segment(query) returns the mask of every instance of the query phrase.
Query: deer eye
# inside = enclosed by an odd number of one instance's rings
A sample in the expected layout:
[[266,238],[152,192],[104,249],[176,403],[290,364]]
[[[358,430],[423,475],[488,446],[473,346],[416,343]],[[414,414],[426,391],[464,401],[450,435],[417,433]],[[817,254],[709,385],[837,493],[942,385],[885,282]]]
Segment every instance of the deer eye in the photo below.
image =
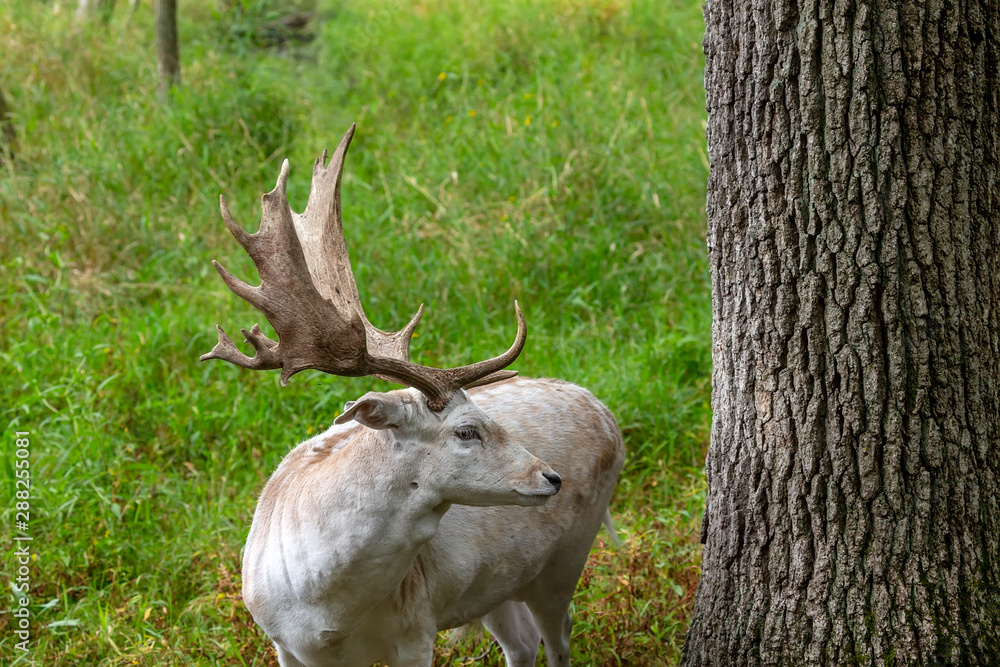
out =
[[480,439],[479,435],[475,429],[471,426],[467,426],[456,429],[455,434],[460,440],[467,441],[476,440]]

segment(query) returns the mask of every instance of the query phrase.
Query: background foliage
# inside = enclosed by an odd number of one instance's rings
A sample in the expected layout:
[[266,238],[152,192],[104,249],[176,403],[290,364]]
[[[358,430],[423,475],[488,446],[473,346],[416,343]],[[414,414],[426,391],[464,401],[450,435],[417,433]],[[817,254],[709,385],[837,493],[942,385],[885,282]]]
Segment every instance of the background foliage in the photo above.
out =
[[[213,258],[252,282],[255,270],[220,222],[217,196],[224,191],[238,221],[255,230],[260,193],[271,188],[283,157],[293,164],[288,192],[294,208],[305,205],[312,159],[358,122],[344,185],[345,227],[359,286],[370,320],[384,328],[399,328],[422,301],[429,307],[413,346],[419,363],[455,366],[505,350],[514,333],[512,299],[519,298],[529,321],[528,345],[515,367],[525,375],[561,377],[588,387],[615,411],[625,435],[630,457],[612,509],[626,543],[616,550],[601,536],[575,602],[574,659],[582,664],[669,664],[677,658],[697,582],[703,458],[709,432],[710,308],[704,241],[704,142],[700,2],[689,0],[454,0],[291,3],[257,0],[230,9],[206,0],[180,2],[182,84],[166,106],[157,103],[151,6],[120,4],[110,21],[73,21],[73,2],[11,0],[0,4],[0,83],[15,114],[20,155],[0,167],[0,417],[4,457],[0,463],[0,533],[13,535],[13,431],[32,431],[33,653],[14,652],[9,614],[0,614],[0,659],[5,664],[85,665],[273,665],[273,652],[240,603],[239,556],[259,489],[291,445],[331,423],[343,402],[385,384],[302,373],[281,390],[276,375],[196,362],[213,345],[217,321],[232,332],[264,318],[228,292],[209,264]],[[439,664],[502,664],[498,647],[476,637],[439,645]],[[292,12],[310,13],[309,26],[291,35],[280,20]],[[0,566],[9,610],[13,559],[5,557]]]

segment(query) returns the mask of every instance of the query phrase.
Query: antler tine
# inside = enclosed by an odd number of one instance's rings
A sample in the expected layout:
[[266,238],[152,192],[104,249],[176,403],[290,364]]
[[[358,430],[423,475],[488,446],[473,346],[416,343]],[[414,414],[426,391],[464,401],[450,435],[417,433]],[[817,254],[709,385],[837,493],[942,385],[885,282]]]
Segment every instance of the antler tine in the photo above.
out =
[[518,327],[514,342],[506,352],[496,357],[461,367],[445,369],[424,366],[403,360],[380,358],[371,359],[373,366],[377,366],[379,377],[417,388],[427,397],[428,406],[431,410],[439,411],[445,407],[455,392],[461,389],[484,385],[517,376],[517,371],[502,370],[507,366],[514,362],[521,352],[526,340],[527,328],[524,316],[516,300],[515,309]]
[[452,383],[456,388],[465,388],[487,384],[514,376],[517,371],[507,371],[503,370],[515,361],[522,351],[526,340],[527,331],[526,320],[516,299],[514,303],[517,325],[517,331],[514,342],[506,352],[496,357],[465,366],[448,370],[453,378]]
[[326,166],[326,151],[314,164],[312,186],[306,208],[300,215],[290,209],[286,193],[289,164],[284,160],[275,188],[261,197],[262,214],[259,232],[250,234],[234,221],[224,198],[220,197],[221,214],[231,233],[252,258],[262,281],[256,288],[233,276],[217,262],[213,262],[229,289],[262,312],[279,335],[277,343],[264,336],[257,325],[243,332],[246,341],[256,349],[254,358],[241,353],[220,326],[217,345],[200,359],[221,359],[246,368],[260,370],[281,368],[282,386],[293,374],[309,368],[340,376],[374,376],[414,387],[424,393],[432,410],[442,410],[458,390],[510,378],[517,372],[503,370],[519,356],[526,339],[526,322],[518,304],[514,304],[519,328],[512,347],[500,356],[463,367],[442,370],[409,362],[409,341],[423,314],[423,304],[405,327],[393,333],[374,328],[365,315],[352,272],[342,226],[340,192],[344,161],[356,127],[352,124]]
[[314,162],[312,184],[307,206],[301,215],[292,213],[296,231],[301,241],[312,279],[319,293],[345,313],[358,313],[364,326],[370,355],[408,360],[411,335],[421,317],[422,307],[406,327],[397,332],[388,332],[377,328],[368,321],[361,303],[352,270],[343,230],[341,198],[341,187],[345,159],[357,126],[352,124],[326,165],[326,151]]
[[241,330],[246,340],[254,346],[256,353],[252,358],[242,353],[235,345],[221,326],[217,325],[218,341],[210,352],[202,355],[199,360],[204,361],[211,359],[221,359],[245,368],[256,370],[270,370],[281,368],[281,364],[273,349],[277,344],[261,334],[259,327],[255,323],[250,332]]

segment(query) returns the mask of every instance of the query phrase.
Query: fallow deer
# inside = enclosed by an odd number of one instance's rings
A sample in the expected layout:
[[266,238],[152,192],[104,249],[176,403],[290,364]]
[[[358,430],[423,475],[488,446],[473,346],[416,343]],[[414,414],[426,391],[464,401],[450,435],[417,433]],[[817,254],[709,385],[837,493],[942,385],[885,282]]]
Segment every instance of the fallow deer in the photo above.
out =
[[201,359],[222,359],[249,369],[281,369],[281,383],[305,368],[342,376],[374,376],[405,385],[410,389],[366,394],[348,405],[329,430],[298,445],[284,459],[261,493],[243,555],[243,595],[252,616],[275,644],[282,667],[342,665],[432,665],[436,632],[480,620],[498,641],[510,666],[533,666],[542,640],[549,666],[569,665],[570,601],[601,523],[610,523],[608,505],[625,457],[620,432],[610,411],[585,389],[559,380],[514,378],[516,371],[503,370],[519,356],[526,339],[526,321],[516,302],[517,332],[513,346],[503,355],[459,368],[438,369],[409,362],[408,346],[423,307],[400,332],[383,332],[370,324],[360,302],[342,230],[340,188],[344,159],[354,131],[353,125],[326,166],[326,153],[315,162],[309,201],[302,215],[292,212],[286,197],[287,160],[283,163],[275,190],[263,195],[260,231],[250,235],[234,222],[223,197],[220,201],[224,223],[255,262],[262,284],[253,288],[213,262],[229,289],[261,311],[277,332],[278,342],[267,338],[257,326],[241,332],[256,354],[245,356],[219,326],[217,345]]

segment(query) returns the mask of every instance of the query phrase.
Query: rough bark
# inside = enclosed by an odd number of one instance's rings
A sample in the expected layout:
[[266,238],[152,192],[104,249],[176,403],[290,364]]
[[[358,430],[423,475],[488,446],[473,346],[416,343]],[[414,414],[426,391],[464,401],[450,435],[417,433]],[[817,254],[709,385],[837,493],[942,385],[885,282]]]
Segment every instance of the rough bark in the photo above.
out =
[[713,430],[706,466],[709,486],[703,534],[703,572],[684,656],[684,665],[996,665],[1000,659],[1000,115],[1000,4],[993,0],[866,1],[707,0],[705,41],[709,152],[708,239],[713,288]]
[[169,90],[180,83],[180,63],[176,17],[177,11],[177,0],[155,0],[155,34],[156,52],[159,80],[159,91],[161,99],[166,100]]

